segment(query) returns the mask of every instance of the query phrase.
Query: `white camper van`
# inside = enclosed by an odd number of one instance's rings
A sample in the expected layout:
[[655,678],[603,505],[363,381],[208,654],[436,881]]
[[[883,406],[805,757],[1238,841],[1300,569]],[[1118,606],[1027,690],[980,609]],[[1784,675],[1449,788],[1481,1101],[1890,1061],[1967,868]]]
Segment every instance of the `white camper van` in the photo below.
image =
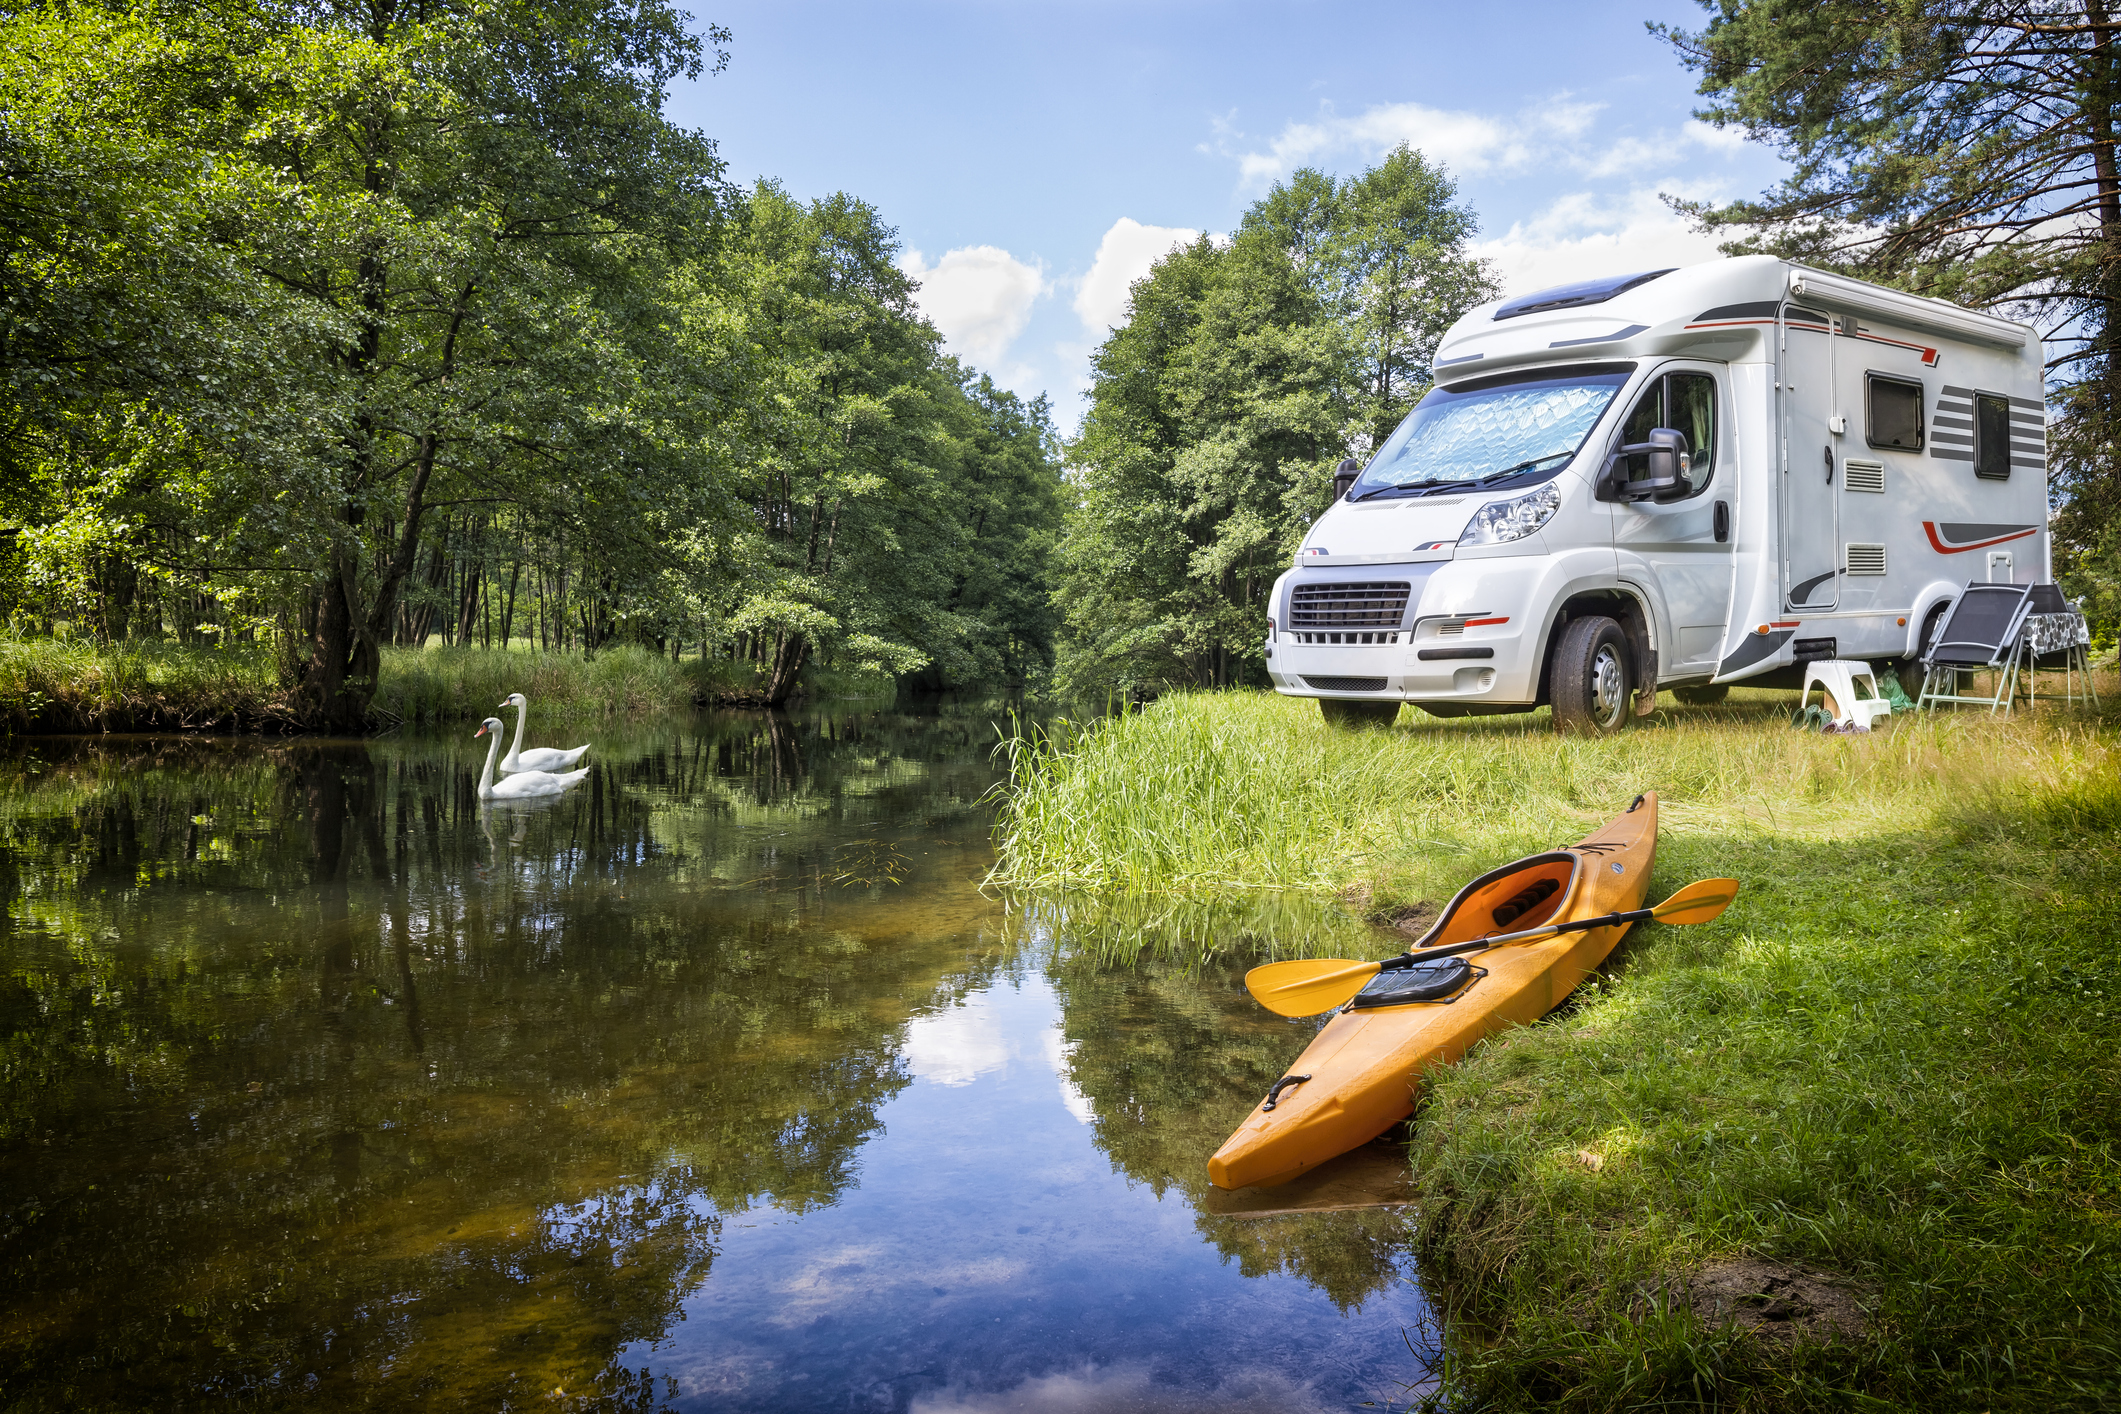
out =
[[1269,601],[1268,666],[1279,692],[1318,698],[1329,721],[1389,720],[1405,702],[1444,717],[1524,712],[1551,702],[1558,726],[1605,733],[1650,710],[1657,688],[1712,701],[1736,682],[1795,687],[1800,664],[1822,658],[1912,661],[1957,591],[1968,582],[2050,579],[2041,342],[2026,325],[1762,256],[1586,282],[1477,307],[1448,331],[1435,358],[1436,385],[1360,470],[1345,463],[1336,501],[1314,525]]

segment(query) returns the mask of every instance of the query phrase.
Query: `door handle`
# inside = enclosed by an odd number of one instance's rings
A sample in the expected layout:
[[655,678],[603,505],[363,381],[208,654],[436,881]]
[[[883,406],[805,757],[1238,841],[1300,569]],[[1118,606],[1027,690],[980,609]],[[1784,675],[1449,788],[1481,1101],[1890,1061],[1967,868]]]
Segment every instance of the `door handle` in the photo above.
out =
[[1833,448],[1829,445],[1824,448],[1825,478],[1825,483],[1830,486],[1833,482],[1835,466]]
[[1729,543],[1731,525],[1729,504],[1725,501],[1719,500],[1713,504],[1712,520],[1713,536],[1716,543]]

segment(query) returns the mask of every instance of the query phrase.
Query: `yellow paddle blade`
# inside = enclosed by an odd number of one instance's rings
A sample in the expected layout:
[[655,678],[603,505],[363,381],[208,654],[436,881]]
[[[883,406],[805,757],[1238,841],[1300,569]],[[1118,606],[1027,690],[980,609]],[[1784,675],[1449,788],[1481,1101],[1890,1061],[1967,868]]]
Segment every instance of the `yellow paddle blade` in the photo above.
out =
[[1379,962],[1355,962],[1343,959],[1311,959],[1270,963],[1252,969],[1245,975],[1246,986],[1257,1001],[1270,1010],[1284,1016],[1297,1017],[1316,1015],[1334,1009],[1348,1000],[1381,969]]
[[1703,879],[1684,887],[1653,908],[1652,914],[1654,921],[1672,925],[1683,925],[1707,922],[1719,916],[1733,901],[1739,889],[1739,882],[1733,879]]

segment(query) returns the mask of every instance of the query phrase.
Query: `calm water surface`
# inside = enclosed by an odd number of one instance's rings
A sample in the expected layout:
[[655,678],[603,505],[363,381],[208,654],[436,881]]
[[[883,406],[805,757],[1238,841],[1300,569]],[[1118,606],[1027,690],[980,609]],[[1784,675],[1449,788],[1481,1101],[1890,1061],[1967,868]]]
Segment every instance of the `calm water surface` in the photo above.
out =
[[[0,1046],[5,1080],[0,1153],[0,1408],[328,1407],[751,1410],[1301,1410],[1403,1405],[1420,1370],[1401,1335],[1426,1317],[1398,1216],[1373,1210],[1259,1219],[1210,1212],[1204,1160],[1310,1035],[1252,1005],[1237,982],[1251,949],[1190,970],[1158,949],[1218,923],[984,896],[994,731],[987,717],[844,710],[783,718],[741,713],[598,733],[593,777],[556,804],[481,807],[472,788],[483,755],[465,731],[364,743],[114,738],[0,744]],[[1244,925],[1262,937],[1347,926],[1298,910]]]

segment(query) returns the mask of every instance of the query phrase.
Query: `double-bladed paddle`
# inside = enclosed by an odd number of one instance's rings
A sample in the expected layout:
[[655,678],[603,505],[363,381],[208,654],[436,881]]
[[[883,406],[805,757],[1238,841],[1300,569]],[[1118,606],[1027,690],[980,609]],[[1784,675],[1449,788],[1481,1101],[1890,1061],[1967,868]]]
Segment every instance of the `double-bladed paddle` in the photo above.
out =
[[1317,1015],[1350,1001],[1377,973],[1418,965],[1435,959],[1481,951],[1501,945],[1535,941],[1567,933],[1642,921],[1681,925],[1708,922],[1721,914],[1734,899],[1740,885],[1733,879],[1706,879],[1687,885],[1656,906],[1510,933],[1491,935],[1454,944],[1426,948],[1379,962],[1356,962],[1339,959],[1296,960],[1265,964],[1246,973],[1247,990],[1264,1006],[1281,1015],[1295,1017]]

